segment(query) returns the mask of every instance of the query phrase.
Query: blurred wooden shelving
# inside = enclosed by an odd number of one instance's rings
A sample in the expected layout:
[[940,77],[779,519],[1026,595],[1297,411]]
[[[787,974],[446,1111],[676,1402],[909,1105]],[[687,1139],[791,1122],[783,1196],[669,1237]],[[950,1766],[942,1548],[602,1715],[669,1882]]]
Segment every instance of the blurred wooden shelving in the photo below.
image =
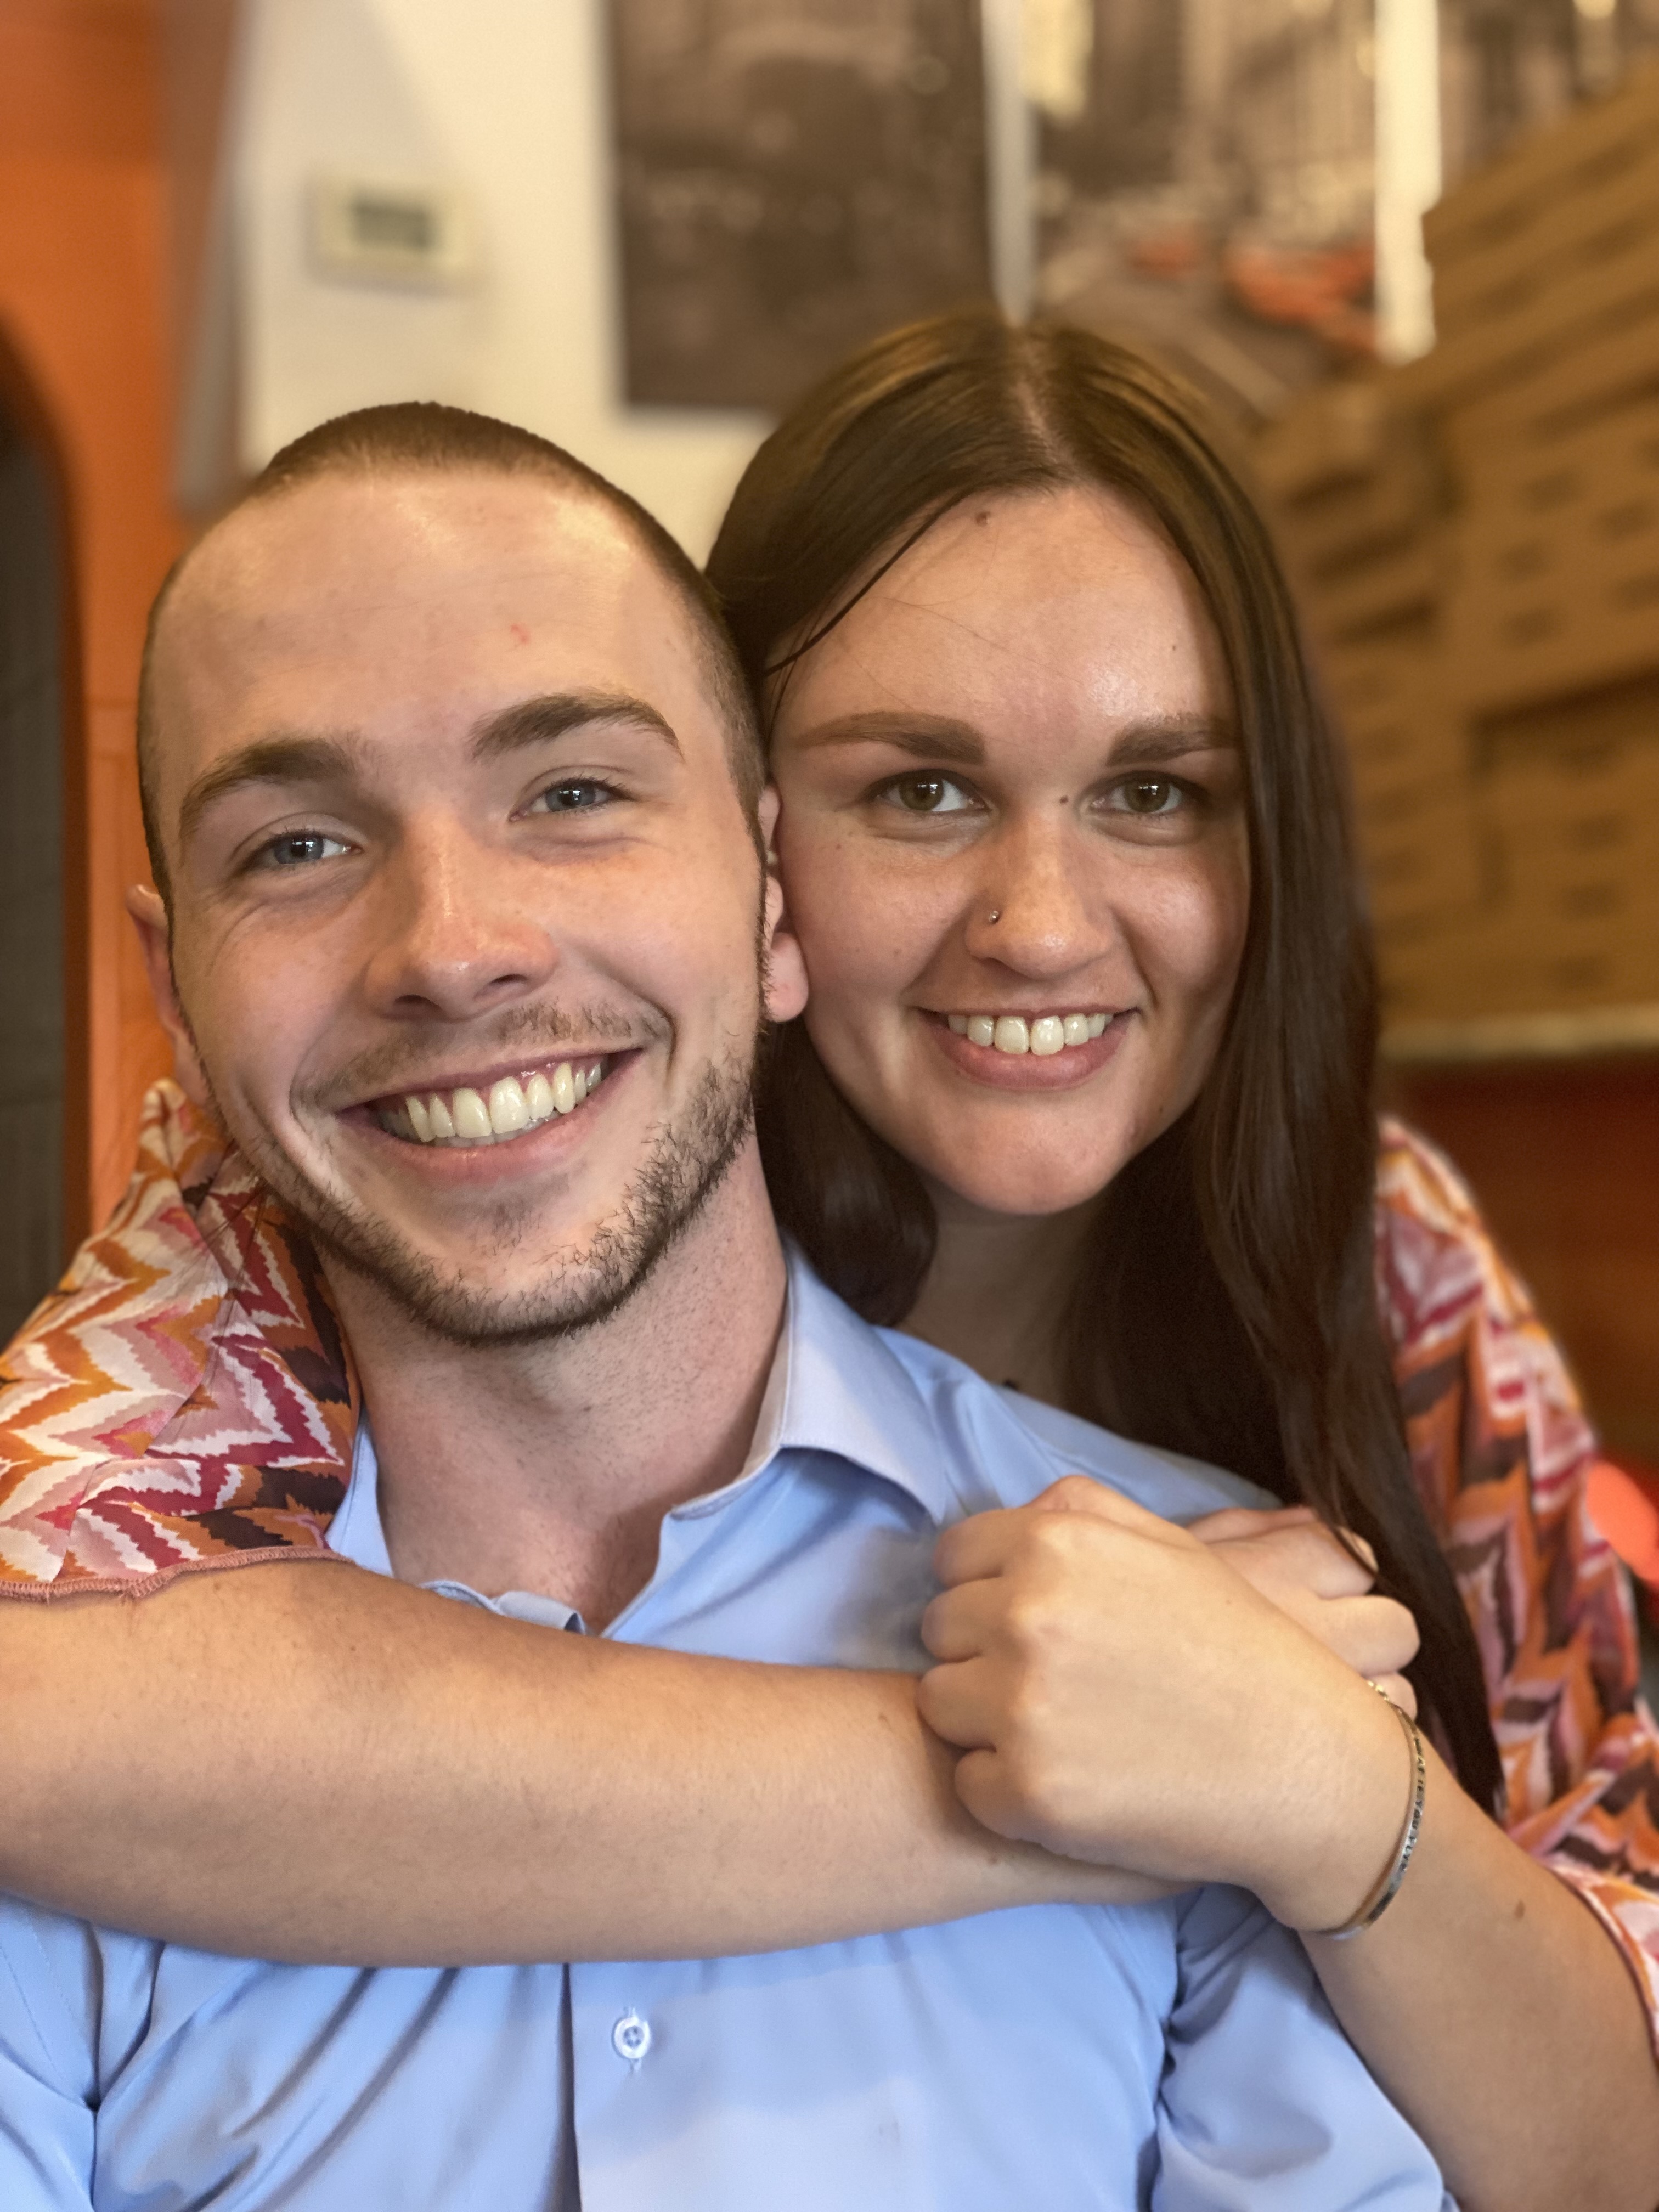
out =
[[1381,1054],[1389,1066],[1403,1069],[1447,1069],[1488,1067],[1516,1063],[1567,1063],[1638,1056],[1659,1057],[1659,1002],[1637,1006],[1588,1008],[1563,1012],[1514,1014],[1396,1022],[1383,1030]]

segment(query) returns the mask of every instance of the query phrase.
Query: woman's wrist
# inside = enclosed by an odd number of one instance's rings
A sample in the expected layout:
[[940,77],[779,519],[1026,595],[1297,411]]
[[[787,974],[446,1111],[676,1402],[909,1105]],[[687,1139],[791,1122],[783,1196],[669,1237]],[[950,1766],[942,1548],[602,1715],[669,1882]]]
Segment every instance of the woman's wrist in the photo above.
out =
[[1392,1704],[1364,1679],[1352,1676],[1299,1747],[1297,1762],[1284,1771],[1279,1803],[1292,1825],[1273,1821],[1278,1841],[1250,1877],[1249,1885],[1284,1925],[1310,1936],[1330,1936],[1373,1905],[1395,1868],[1419,1789],[1416,1755]]

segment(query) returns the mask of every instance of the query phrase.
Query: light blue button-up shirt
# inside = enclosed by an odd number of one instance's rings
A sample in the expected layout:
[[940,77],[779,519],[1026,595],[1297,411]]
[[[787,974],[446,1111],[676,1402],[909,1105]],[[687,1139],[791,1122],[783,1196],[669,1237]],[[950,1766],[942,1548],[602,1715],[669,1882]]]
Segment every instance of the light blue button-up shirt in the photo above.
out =
[[[775,1955],[696,1962],[414,1970],[301,1968],[222,1958],[100,1929],[12,1902],[0,1907],[0,2205],[5,2212],[1066,2212],[1146,2206],[1164,2212],[1440,2212],[1449,2203],[1431,2156],[1373,2081],[1326,2008],[1301,1948],[1242,1892],[1213,1886],[1138,1908],[1038,1907]],[[1066,1471],[1087,1471],[1174,1518],[1255,1498],[1243,1485],[1023,1402],[915,1340],[865,1327],[793,1261],[787,1322],[750,1460],[738,1480],[667,1515],[655,1574],[608,1632],[629,1641],[763,1661],[915,1669],[939,1527],[982,1508],[1026,1502]],[[363,1448],[334,1535],[338,1549],[386,1573],[372,1449]],[[447,1583],[448,1594],[515,1617],[580,1628],[569,1609],[524,1593],[493,1600]],[[327,1837],[317,1838],[316,1881],[330,1879]]]

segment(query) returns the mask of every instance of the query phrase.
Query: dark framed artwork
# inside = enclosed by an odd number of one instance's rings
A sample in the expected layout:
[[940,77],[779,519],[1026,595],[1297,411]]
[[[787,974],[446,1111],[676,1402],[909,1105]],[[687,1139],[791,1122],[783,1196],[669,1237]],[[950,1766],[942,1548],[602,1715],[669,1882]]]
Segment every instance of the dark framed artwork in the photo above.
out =
[[849,349],[893,325],[989,294],[983,78],[977,0],[610,0],[612,106],[617,155],[626,398],[634,403],[783,409]]

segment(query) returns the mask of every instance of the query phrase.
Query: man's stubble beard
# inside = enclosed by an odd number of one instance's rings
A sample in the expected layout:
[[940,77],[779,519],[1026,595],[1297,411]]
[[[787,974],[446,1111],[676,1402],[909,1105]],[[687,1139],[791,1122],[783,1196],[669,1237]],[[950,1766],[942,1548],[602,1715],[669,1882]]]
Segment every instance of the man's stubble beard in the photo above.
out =
[[[549,1341],[585,1332],[611,1317],[641,1290],[664,1257],[707,1205],[733,1164],[752,1126],[757,1037],[744,1050],[734,1045],[706,1066],[678,1117],[659,1127],[642,1165],[582,1249],[553,1255],[547,1262],[547,1281],[514,1297],[498,1297],[428,1260],[386,1224],[349,1207],[317,1186],[264,1130],[241,1148],[263,1181],[333,1263],[375,1287],[416,1324],[446,1342],[477,1348]],[[481,1261],[509,1256],[533,1221],[533,1208],[511,1200],[481,1205]]]

